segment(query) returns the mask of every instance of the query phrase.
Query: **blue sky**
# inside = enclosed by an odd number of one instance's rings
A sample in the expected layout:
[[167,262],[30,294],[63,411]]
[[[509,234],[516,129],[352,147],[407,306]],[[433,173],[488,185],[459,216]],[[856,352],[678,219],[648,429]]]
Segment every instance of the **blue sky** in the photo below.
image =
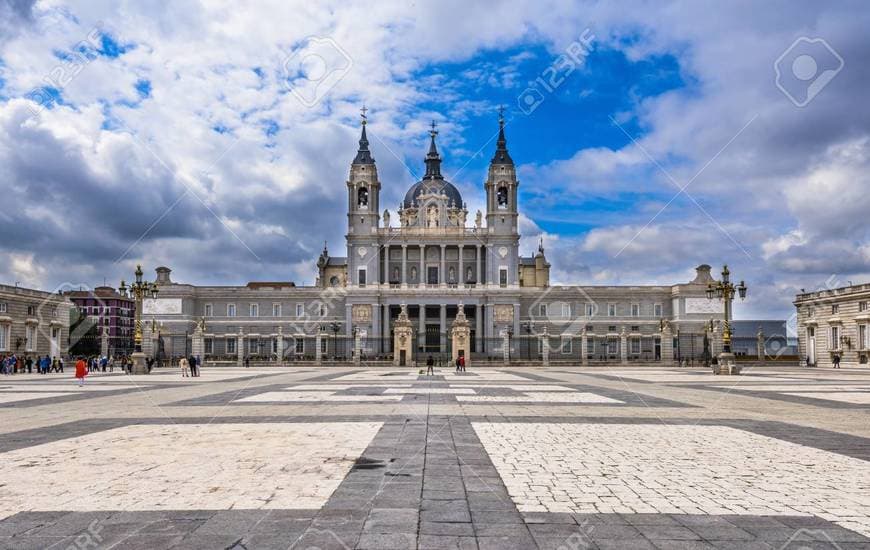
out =
[[[337,255],[343,247],[344,183],[359,133],[359,106],[369,106],[369,134],[383,184],[382,203],[392,210],[422,168],[429,120],[438,120],[445,169],[473,211],[483,206],[482,184],[494,147],[498,105],[506,106],[508,145],[520,171],[523,251],[529,254],[543,238],[556,282],[574,284],[669,284],[689,280],[697,263],[727,264],[751,285],[750,297],[738,317],[789,317],[795,291],[869,279],[870,257],[866,219],[870,113],[863,97],[868,84],[868,11],[859,3],[769,3],[752,10],[712,3],[661,3],[656,9],[558,1],[517,2],[500,4],[372,5],[348,1],[315,7],[268,1],[241,12],[228,5],[119,6],[109,2],[0,2],[0,189],[18,207],[1,215],[9,231],[0,244],[0,278],[42,288],[118,280],[136,264],[172,266],[176,279],[197,283],[240,284],[256,278],[310,283],[323,239]],[[800,82],[777,86],[776,64],[808,47],[803,38],[823,38],[830,49],[811,51],[822,62],[845,60],[829,83],[807,105],[796,105]],[[319,67],[299,65],[314,48],[338,77],[322,90],[300,76]],[[563,74],[572,55],[574,71],[550,91],[541,82]],[[532,110],[522,108],[529,91],[541,102]],[[577,58],[577,42],[588,37],[588,54]]]

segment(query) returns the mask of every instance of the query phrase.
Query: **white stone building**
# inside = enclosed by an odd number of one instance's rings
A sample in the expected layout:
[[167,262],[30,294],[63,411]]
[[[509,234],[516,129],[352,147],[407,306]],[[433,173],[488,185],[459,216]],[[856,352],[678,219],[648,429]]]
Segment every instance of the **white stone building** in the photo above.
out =
[[798,294],[794,303],[797,309],[798,356],[809,364],[820,366],[832,366],[834,355],[840,356],[841,367],[852,366],[867,366],[870,361],[870,284],[859,284],[845,287]]
[[56,293],[52,293],[9,285],[0,285],[0,356],[14,353],[22,357],[26,356],[49,355],[56,357],[66,356],[69,345],[70,310],[75,306],[65,297]]
[[[203,352],[211,358],[229,360],[246,356],[286,360],[351,359],[358,347],[367,360],[388,360],[393,350],[392,327],[404,303],[415,330],[415,353],[449,354],[449,329],[461,305],[470,325],[470,352],[473,359],[632,362],[670,360],[675,355],[701,356],[704,327],[711,319],[721,319],[722,305],[705,297],[706,284],[712,281],[709,265],[698,266],[695,280],[664,286],[551,286],[543,246],[531,257],[520,256],[518,179],[500,118],[499,138],[484,183],[487,211],[470,214],[458,189],[442,175],[435,128],[431,131],[423,178],[408,189],[397,213],[382,209],[380,194],[382,186],[363,123],[358,151],[350,166],[347,188],[346,253],[333,257],[325,247],[317,261],[318,279],[314,286],[298,287],[290,283],[253,283],[236,287],[196,286],[171,282],[169,268],[158,268],[159,298],[145,303],[146,350],[156,351],[152,344],[156,327],[164,353],[177,356],[189,351],[198,319],[205,318]],[[721,335],[710,334],[713,348],[720,347]]]

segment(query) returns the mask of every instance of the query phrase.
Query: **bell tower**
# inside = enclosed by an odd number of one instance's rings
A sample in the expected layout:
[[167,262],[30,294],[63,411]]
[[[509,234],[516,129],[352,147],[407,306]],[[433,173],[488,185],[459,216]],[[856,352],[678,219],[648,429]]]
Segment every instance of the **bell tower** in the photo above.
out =
[[366,132],[367,119],[366,114],[367,110],[364,105],[361,110],[361,134],[358,151],[351,165],[349,177],[347,182],[348,200],[348,236],[357,235],[371,235],[376,234],[380,217],[379,212],[379,198],[380,184],[374,159],[370,153]]
[[517,188],[519,183],[516,177],[515,165],[507,149],[504,128],[504,108],[499,108],[499,132],[495,154],[491,161],[485,186],[487,201],[487,210],[486,217],[488,233],[505,236],[518,234]]

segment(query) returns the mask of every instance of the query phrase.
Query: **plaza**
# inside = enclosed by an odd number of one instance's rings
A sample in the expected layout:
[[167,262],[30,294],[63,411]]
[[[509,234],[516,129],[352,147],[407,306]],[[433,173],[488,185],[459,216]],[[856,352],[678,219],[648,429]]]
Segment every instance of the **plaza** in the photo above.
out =
[[754,366],[738,377],[713,377],[707,369],[640,367],[470,367],[466,374],[440,368],[430,377],[408,368],[362,366],[356,367],[205,367],[200,378],[182,378],[178,369],[161,369],[148,376],[94,373],[80,389],[69,374],[8,376],[0,380],[0,410],[7,421],[0,425],[0,548],[435,549],[806,548],[847,549],[870,548],[870,375],[863,370]]

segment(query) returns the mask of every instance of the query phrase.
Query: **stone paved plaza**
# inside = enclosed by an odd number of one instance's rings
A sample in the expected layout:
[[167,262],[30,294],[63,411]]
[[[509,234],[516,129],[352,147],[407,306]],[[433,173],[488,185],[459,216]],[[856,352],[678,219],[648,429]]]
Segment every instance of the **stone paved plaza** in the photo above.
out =
[[69,375],[17,375],[0,378],[0,548],[201,549],[513,549],[847,549],[870,548],[870,371],[757,367],[738,377],[716,377],[698,369],[624,368],[470,368],[466,375],[443,369],[428,377],[412,370],[361,368],[206,368],[200,378],[182,378],[176,369],[133,378],[122,374],[95,374],[79,389]]

